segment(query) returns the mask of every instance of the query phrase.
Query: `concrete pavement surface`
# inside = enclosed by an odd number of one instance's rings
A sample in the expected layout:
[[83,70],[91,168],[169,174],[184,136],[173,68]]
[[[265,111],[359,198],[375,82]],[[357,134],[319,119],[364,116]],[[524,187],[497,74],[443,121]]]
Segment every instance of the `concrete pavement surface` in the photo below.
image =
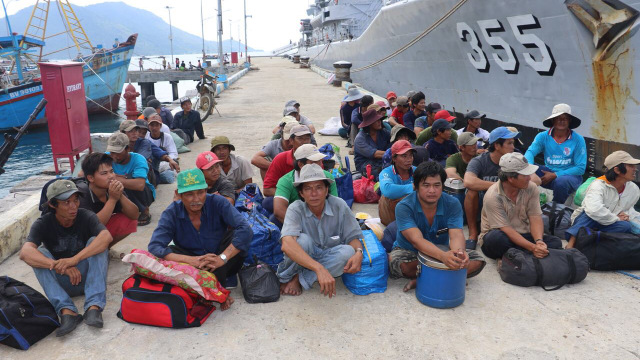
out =
[[[240,287],[231,291],[236,301],[225,313],[217,309],[202,327],[182,330],[158,328],[126,323],[116,317],[122,295],[121,284],[129,274],[129,266],[120,262],[119,256],[135,248],[145,249],[162,211],[171,201],[176,185],[163,185],[158,188],[158,198],[151,207],[152,223],[113,247],[108,278],[107,306],[103,313],[105,324],[102,330],[82,324],[72,333],[59,339],[52,334],[25,352],[0,345],[0,359],[338,359],[385,359],[398,357],[412,359],[640,359],[640,281],[617,273],[591,272],[583,282],[550,293],[538,288],[520,288],[502,282],[496,270],[496,263],[490,260],[482,273],[468,281],[465,304],[453,309],[437,310],[418,303],[414,291],[403,293],[402,288],[406,281],[389,279],[386,293],[363,296],[352,295],[337,279],[337,296],[331,299],[321,296],[317,286],[298,297],[283,296],[278,302],[269,304],[249,304],[244,301]],[[301,103],[301,112],[312,120],[318,131],[331,116],[337,116],[344,89],[330,86],[318,75],[282,59],[255,58],[254,62],[261,70],[250,72],[220,96],[218,108],[222,117],[215,114],[203,124],[207,138],[189,145],[192,151],[181,155],[181,168],[194,167],[197,154],[209,149],[209,140],[217,135],[227,135],[236,148],[236,153],[249,158],[270,139],[271,131],[281,118],[284,103],[292,98]],[[14,277],[41,291],[32,269],[14,255],[0,265],[0,274]],[[346,142],[340,138],[317,135],[319,145],[330,142],[343,146]],[[354,204],[353,211],[365,211],[377,217],[377,206]],[[254,181],[261,184],[258,170],[254,168]],[[83,297],[74,299],[81,309]],[[342,156],[349,150],[343,147]]]

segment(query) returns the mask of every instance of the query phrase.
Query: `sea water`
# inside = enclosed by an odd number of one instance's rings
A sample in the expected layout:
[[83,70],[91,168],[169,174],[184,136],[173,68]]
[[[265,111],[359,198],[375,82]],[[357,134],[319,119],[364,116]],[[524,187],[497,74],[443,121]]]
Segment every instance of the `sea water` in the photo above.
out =
[[[0,176],[0,198],[6,197],[13,186],[31,176],[36,175],[48,168],[53,166],[53,161],[48,129],[44,127],[29,130],[23,137],[5,165],[5,173]],[[89,116],[90,128],[90,133],[110,133],[116,131],[124,116],[125,104],[124,99],[120,100],[120,109],[114,114],[98,114]],[[167,82],[155,83],[155,95],[162,102],[169,102],[173,101],[171,84]],[[160,55],[148,56],[144,63],[144,69],[162,69],[162,59]],[[187,90],[195,90],[196,81],[179,81],[178,90],[180,96],[186,95]],[[195,66],[202,55],[194,54],[174,55],[174,62],[176,57],[185,60],[186,65],[190,60]],[[137,71],[139,67],[138,63],[139,57],[133,57],[130,63],[129,70]],[[167,60],[168,66],[171,61],[171,55],[164,55]],[[141,106],[141,98],[137,99],[139,109]],[[133,84],[138,92],[140,91],[138,84]],[[129,84],[125,83],[125,87]]]

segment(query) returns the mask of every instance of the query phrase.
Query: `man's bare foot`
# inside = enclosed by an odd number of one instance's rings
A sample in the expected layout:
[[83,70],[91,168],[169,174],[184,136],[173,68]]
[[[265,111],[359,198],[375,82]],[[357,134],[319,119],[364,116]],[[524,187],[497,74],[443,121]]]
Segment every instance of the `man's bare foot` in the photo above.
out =
[[404,286],[403,291],[404,292],[408,292],[408,291],[416,288],[417,279],[412,279]]
[[220,305],[222,311],[228,310],[230,307],[235,301],[229,294],[226,301]]
[[297,274],[293,279],[286,283],[281,284],[280,288],[281,294],[286,295],[298,296],[302,293],[302,289],[301,285],[299,281],[299,277]]

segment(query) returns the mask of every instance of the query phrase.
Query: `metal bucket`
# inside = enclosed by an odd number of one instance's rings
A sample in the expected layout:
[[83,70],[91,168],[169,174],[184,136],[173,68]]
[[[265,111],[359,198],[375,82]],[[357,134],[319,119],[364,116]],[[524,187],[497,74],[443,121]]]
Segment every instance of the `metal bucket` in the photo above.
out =
[[464,302],[466,285],[467,269],[455,270],[449,269],[445,264],[424,254],[419,253],[418,258],[419,262],[417,275],[416,294],[417,299],[422,303],[428,306],[436,308],[451,308],[459,306]]
[[[444,189],[443,187],[444,192],[454,197],[459,201],[461,205],[463,210],[463,215],[464,213],[464,202],[465,198],[466,190],[462,181],[458,179],[447,178],[444,184]],[[464,216],[462,217],[466,222],[466,217]]]

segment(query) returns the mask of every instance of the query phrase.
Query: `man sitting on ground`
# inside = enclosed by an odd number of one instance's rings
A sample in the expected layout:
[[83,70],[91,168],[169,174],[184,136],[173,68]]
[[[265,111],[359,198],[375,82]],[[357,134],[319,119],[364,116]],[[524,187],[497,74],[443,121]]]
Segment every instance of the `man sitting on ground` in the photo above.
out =
[[162,123],[171,128],[171,127],[173,123],[173,116],[170,110],[165,107],[162,106],[160,102],[156,99],[155,99],[148,102],[146,106],[153,108],[161,118]]
[[[148,251],[158,257],[166,260],[186,263],[196,268],[212,272],[224,287],[232,287],[236,281],[236,275],[242,266],[245,254],[249,248],[253,235],[250,226],[238,211],[223,197],[206,193],[207,185],[203,173],[198,169],[189,169],[178,174],[176,193],[180,200],[171,203],[162,215],[148,245]],[[222,310],[227,310],[234,300],[229,296],[227,301],[221,305]],[[172,240],[175,245],[168,245]]]
[[95,213],[102,224],[106,226],[113,239],[110,246],[112,246],[132,233],[137,231],[137,221],[140,213],[138,207],[124,194],[124,185],[117,178],[112,166],[113,160],[110,156],[104,153],[91,153],[82,161],[82,171],[89,184],[88,186],[83,184],[78,187],[80,195],[80,208],[86,209]]
[[354,150],[355,154],[354,159],[356,170],[363,174],[363,176],[367,176],[367,166],[371,165],[371,173],[377,182],[379,174],[383,167],[382,157],[390,145],[390,132],[383,128],[382,121],[385,115],[381,113],[374,107],[364,113],[362,122],[359,126],[362,130],[357,134],[354,144]]
[[[514,141],[520,137],[520,133],[511,131],[505,127],[499,127],[490,132],[489,145],[489,151],[474,158],[470,161],[464,176],[464,185],[467,190],[465,195],[464,206],[465,213],[469,230],[469,238],[468,247],[475,248],[479,234],[477,222],[479,211],[485,192],[491,186],[497,182],[500,158],[505,154],[513,152],[515,147]],[[540,180],[534,173],[530,178],[536,185],[540,185]]]
[[[414,152],[414,156],[413,165],[417,166],[421,163],[429,159],[429,154],[426,148],[422,146],[414,146],[413,144],[416,138],[415,133],[401,125],[397,125],[392,128],[390,133],[391,135],[390,142],[392,146],[396,142],[402,140],[408,141],[412,144]],[[382,159],[383,161],[383,168],[390,166],[392,161],[391,147],[385,151]]]
[[301,200],[295,202],[288,207],[281,233],[282,249],[285,255],[277,270],[277,275],[281,283],[281,293],[289,295],[299,295],[303,289],[310,289],[314,283],[318,281],[321,293],[331,298],[336,295],[335,278],[345,273],[356,273],[360,271],[363,253],[361,241],[363,235],[358,224],[349,207],[342,199],[329,194],[329,188],[333,180],[327,178],[321,167],[315,164],[304,165],[300,173],[300,177],[294,182]]
[[379,216],[382,224],[386,226],[395,221],[395,210],[397,203],[409,194],[413,192],[413,174],[416,167],[412,166],[415,150],[407,140],[399,140],[393,144],[391,148],[392,156],[392,165],[382,170],[379,177],[381,197],[378,203]]
[[[286,116],[294,118],[300,125],[304,125],[308,127],[311,134],[311,144],[317,145],[314,135],[315,133],[315,129],[313,125],[309,119],[299,114],[299,108],[299,104],[296,103],[298,107],[291,105],[286,106],[283,112]],[[296,100],[292,100],[287,103],[290,103]],[[275,128],[274,131],[275,133]]]
[[640,214],[633,208],[640,198],[640,191],[634,182],[636,178],[637,166],[640,162],[624,151],[616,151],[605,158],[604,164],[607,170],[604,175],[594,180],[589,186],[580,207],[572,213],[572,226],[564,233],[568,240],[567,249],[575,246],[576,238],[579,228],[584,227],[605,232],[628,233],[634,233],[634,227],[640,226]]
[[462,181],[468,165],[473,158],[477,156],[476,149],[477,151],[477,144],[480,139],[470,132],[464,132],[459,135],[457,143],[460,150],[458,153],[452,155],[447,159],[445,168],[448,178],[458,179]]
[[192,110],[192,103],[189,97],[184,97],[180,99],[180,105],[183,110],[176,113],[173,123],[173,129],[181,129],[189,138],[192,143],[194,140],[194,132],[196,133],[199,139],[205,139],[205,136],[199,112]]
[[525,156],[530,163],[534,163],[534,157],[543,152],[545,166],[540,167],[537,174],[541,179],[543,187],[553,190],[553,201],[562,204],[566,201],[570,194],[574,193],[581,184],[586,167],[587,159],[586,143],[583,137],[572,129],[579,127],[581,120],[572,115],[570,106],[566,104],[559,104],[553,107],[552,115],[543,122],[544,127],[551,128],[547,131],[539,133],[526,151]]
[[129,140],[124,133],[116,132],[109,137],[106,150],[113,160],[113,169],[116,174],[116,179],[122,183],[128,198],[138,207],[140,214],[138,221],[138,226],[144,226],[149,224],[151,220],[151,216],[148,208],[155,199],[155,189],[149,181],[147,174],[149,170],[147,161],[140,154],[134,153],[129,151]]
[[489,142],[489,132],[481,128],[482,123],[482,119],[487,116],[484,114],[480,114],[477,110],[473,110],[465,114],[465,119],[467,123],[463,128],[457,130],[458,136],[464,132],[470,132],[479,138],[478,148],[485,151],[478,152],[480,153],[487,151],[481,148],[483,142]]
[[[220,195],[227,199],[233,206],[235,203],[235,189],[233,184],[225,177],[221,175],[222,169],[220,163],[222,162],[214,153],[207,151],[198,155],[196,162],[196,167],[202,171],[208,186],[207,193]],[[176,197],[174,200],[178,200]]]
[[291,149],[290,140],[289,142],[291,128],[298,124],[296,121],[289,121],[285,123],[282,132],[282,137],[279,139],[270,140],[265,146],[252,157],[251,164],[259,168],[260,170],[261,178],[264,180],[267,171],[273,160],[278,154]]
[[[300,178],[300,172],[301,168],[308,164],[315,164],[323,168],[323,160],[326,156],[319,152],[315,145],[311,144],[303,144],[294,153],[295,162],[294,165],[294,170],[286,174],[279,179],[276,188],[276,192],[274,196],[273,214],[270,220],[279,227],[282,227],[288,206],[300,198],[294,186],[294,182]],[[331,182],[329,194],[334,196],[338,196],[337,188],[335,182]],[[332,174],[325,170],[324,173],[327,178],[333,180],[334,178]]]
[[222,174],[226,178],[234,185],[236,192],[240,192],[245,186],[245,185],[253,182],[253,170],[249,161],[239,155],[232,154],[231,151],[235,151],[234,145],[230,143],[229,137],[223,136],[215,136],[211,142],[211,151],[221,160]]
[[[55,335],[59,337],[68,334],[84,319],[87,324],[102,329],[103,322],[101,313],[106,304],[106,284],[108,261],[108,247],[112,240],[110,233],[100,221],[97,215],[89,210],[79,208],[79,194],[76,186],[71,180],[56,180],[47,189],[47,204],[53,211],[44,214],[33,223],[28,237],[20,252],[20,259],[32,267],[38,281],[61,320],[61,324]],[[84,315],[80,315],[71,298],[85,294]]]
[[416,136],[420,134],[425,128],[431,127],[436,120],[435,115],[442,109],[440,103],[429,103],[426,107],[425,112],[426,110],[426,116],[420,117],[416,119],[414,127],[414,132]]
[[[150,107],[146,107],[138,118],[137,120],[143,120],[148,122],[149,117],[157,114],[157,112],[154,108]],[[171,132],[170,127],[163,123],[161,130],[162,132],[169,133]],[[187,134],[183,135],[188,138]],[[180,132],[182,132],[181,129]]]
[[431,128],[431,131],[435,136],[425,144],[426,149],[429,151],[430,159],[437,162],[444,168],[447,158],[454,154],[458,153],[458,149],[455,142],[451,140],[452,130],[453,125],[445,119],[437,119]]
[[146,140],[150,141],[154,145],[166,152],[166,156],[161,159],[162,163],[158,160],[154,160],[154,172],[157,167],[157,178],[159,184],[170,184],[174,182],[176,174],[180,169],[178,162],[178,157],[179,157],[176,145],[173,138],[170,133],[166,133],[161,131],[163,124],[159,115],[154,114],[149,117],[147,125],[149,130],[145,135]]
[[409,111],[409,99],[405,96],[401,96],[397,98],[395,104],[396,104],[390,116],[388,121],[391,126],[404,125],[403,120],[404,115]]
[[[419,146],[421,146],[425,144],[434,137],[434,132],[433,134],[432,127],[433,123],[427,127],[419,133],[415,143]],[[434,122],[441,119],[447,120],[449,122],[453,125],[456,117],[451,115],[447,110],[441,110],[434,114]],[[456,131],[452,131],[451,135],[451,139],[455,144],[457,141],[458,135]]]
[[[147,161],[150,168],[154,171],[155,179],[154,184],[168,184],[173,182],[175,178],[174,170],[179,170],[179,166],[169,155],[165,150],[159,147],[148,139],[140,136],[140,125],[147,129],[149,124],[138,124],[134,121],[130,120],[125,120],[120,125],[119,130],[129,138],[129,148],[133,152],[142,155]],[[170,165],[161,172],[159,166],[162,161],[166,161]]]
[[498,173],[499,180],[487,190],[482,211],[482,230],[479,241],[483,241],[482,250],[487,257],[494,259],[500,259],[509,248],[516,248],[530,252],[537,258],[546,257],[549,253],[548,248],[561,249],[562,243],[560,238],[550,235],[545,235],[537,185],[531,181],[531,175],[535,173],[539,166],[529,164],[523,154],[512,152],[502,156],[499,162],[500,169]]
[[[275,195],[277,183],[282,176],[294,169],[294,153],[301,145],[310,143],[310,130],[304,125],[297,125],[291,128],[289,142],[290,140],[291,149],[277,155],[268,169],[263,182],[263,195],[266,197],[272,197]],[[263,204],[264,208],[268,208],[270,206]]]
[[352,147],[350,135],[351,123],[351,118],[353,111],[359,107],[360,99],[365,95],[354,86],[348,90],[348,94],[343,100],[340,109],[341,124],[342,126],[339,130],[339,135],[343,138],[348,140],[347,147]]
[[414,191],[397,204],[396,211],[397,237],[390,255],[390,273],[393,278],[407,278],[412,280],[403,288],[405,292],[416,287],[418,260],[418,252],[429,256],[440,261],[451,269],[456,270],[466,268],[468,278],[475,276],[480,273],[485,265],[485,259],[475,250],[465,250],[465,240],[463,230],[463,216],[460,202],[455,198],[443,192],[443,188],[446,177],[445,170],[437,162],[429,161],[418,166],[413,175]]
[[425,95],[420,91],[411,96],[411,110],[404,114],[403,119],[403,125],[414,132],[415,120],[422,116],[426,116],[425,110],[426,106]]

